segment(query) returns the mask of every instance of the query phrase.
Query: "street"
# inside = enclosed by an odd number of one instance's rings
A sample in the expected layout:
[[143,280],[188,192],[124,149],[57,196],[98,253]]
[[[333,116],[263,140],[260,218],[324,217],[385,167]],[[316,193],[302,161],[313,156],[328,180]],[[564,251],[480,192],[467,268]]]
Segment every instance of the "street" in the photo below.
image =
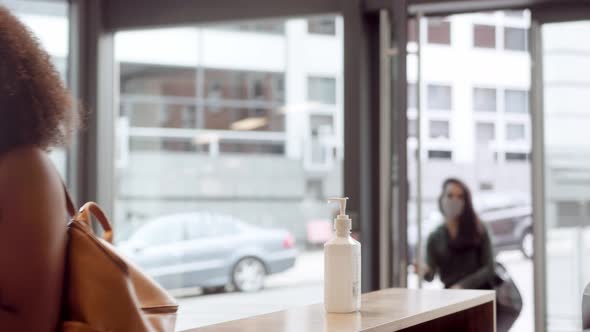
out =
[[[286,272],[268,277],[265,285],[265,289],[256,293],[227,293],[179,298],[180,308],[177,324],[177,331],[238,319],[254,315],[278,311],[291,307],[306,305],[323,301],[323,251],[301,252],[294,268]],[[519,251],[510,251],[499,254],[497,259],[504,264],[515,281],[523,297],[523,310],[511,331],[533,331],[533,311],[532,262],[524,258]],[[425,284],[423,288],[435,288],[440,287],[440,283],[433,282],[429,284]],[[410,287],[415,287],[416,283],[415,276],[409,276],[408,281]]]

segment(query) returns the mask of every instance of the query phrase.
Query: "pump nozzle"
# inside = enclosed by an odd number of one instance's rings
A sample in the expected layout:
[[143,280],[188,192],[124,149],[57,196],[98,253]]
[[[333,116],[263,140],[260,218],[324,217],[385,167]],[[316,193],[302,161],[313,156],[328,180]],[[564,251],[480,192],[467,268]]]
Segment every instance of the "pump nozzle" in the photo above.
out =
[[340,213],[339,216],[346,216],[346,205],[348,198],[349,197],[341,197],[343,198],[337,197],[331,197],[333,198],[328,198],[328,202],[338,202],[339,204]]

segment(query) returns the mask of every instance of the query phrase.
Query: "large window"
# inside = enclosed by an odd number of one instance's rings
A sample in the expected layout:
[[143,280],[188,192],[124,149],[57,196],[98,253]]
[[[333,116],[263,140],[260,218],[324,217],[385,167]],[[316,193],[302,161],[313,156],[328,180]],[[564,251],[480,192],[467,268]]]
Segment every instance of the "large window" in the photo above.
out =
[[[117,245],[166,288],[183,295],[178,330],[243,317],[244,312],[214,317],[191,317],[191,308],[198,305],[219,306],[219,312],[227,313],[226,306],[244,303],[276,303],[272,309],[321,301],[322,276],[316,272],[323,264],[321,246],[330,235],[334,208],[325,203],[328,196],[342,195],[343,128],[342,82],[342,35],[338,33],[342,18],[333,16],[252,22],[224,25],[192,26],[122,32],[115,35],[115,50],[120,82],[116,145],[120,152],[115,175],[115,226],[118,230]],[[200,293],[231,291],[245,291],[230,297],[218,296],[194,297]],[[249,314],[262,313],[270,307],[259,304],[260,310]],[[273,27],[284,27],[284,33],[274,33]],[[321,38],[307,32],[324,34]],[[292,298],[288,304],[281,299]]]

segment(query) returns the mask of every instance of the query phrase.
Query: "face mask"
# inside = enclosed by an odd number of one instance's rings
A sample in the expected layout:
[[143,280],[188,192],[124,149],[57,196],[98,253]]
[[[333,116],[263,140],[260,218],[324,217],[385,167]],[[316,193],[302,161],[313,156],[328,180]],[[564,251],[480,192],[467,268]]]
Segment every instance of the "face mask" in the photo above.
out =
[[442,207],[443,213],[446,218],[453,219],[459,216],[463,212],[464,202],[463,200],[459,199],[450,199],[444,196],[441,203]]

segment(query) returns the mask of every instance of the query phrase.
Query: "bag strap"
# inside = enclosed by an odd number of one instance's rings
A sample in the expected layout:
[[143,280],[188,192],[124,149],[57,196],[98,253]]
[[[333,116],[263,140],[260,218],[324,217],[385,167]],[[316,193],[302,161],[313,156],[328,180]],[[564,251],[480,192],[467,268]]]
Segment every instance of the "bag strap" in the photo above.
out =
[[112,244],[113,238],[113,230],[110,223],[103,210],[94,202],[88,202],[80,208],[79,212],[74,219],[84,223],[91,229],[92,220],[91,216],[95,217],[102,227],[103,231],[103,239]]
[[76,210],[75,205],[64,182],[62,181],[66,202],[66,208],[69,216],[74,220],[82,222],[90,229],[92,229],[92,221],[91,216],[95,217],[103,228],[103,239],[112,244],[113,236],[113,229],[103,210],[94,202],[89,202],[83,205],[77,213]]
[[62,180],[62,183],[65,195],[66,203],[66,210],[68,213],[69,217],[73,218],[74,217],[76,216],[76,208],[74,203],[64,182]]

